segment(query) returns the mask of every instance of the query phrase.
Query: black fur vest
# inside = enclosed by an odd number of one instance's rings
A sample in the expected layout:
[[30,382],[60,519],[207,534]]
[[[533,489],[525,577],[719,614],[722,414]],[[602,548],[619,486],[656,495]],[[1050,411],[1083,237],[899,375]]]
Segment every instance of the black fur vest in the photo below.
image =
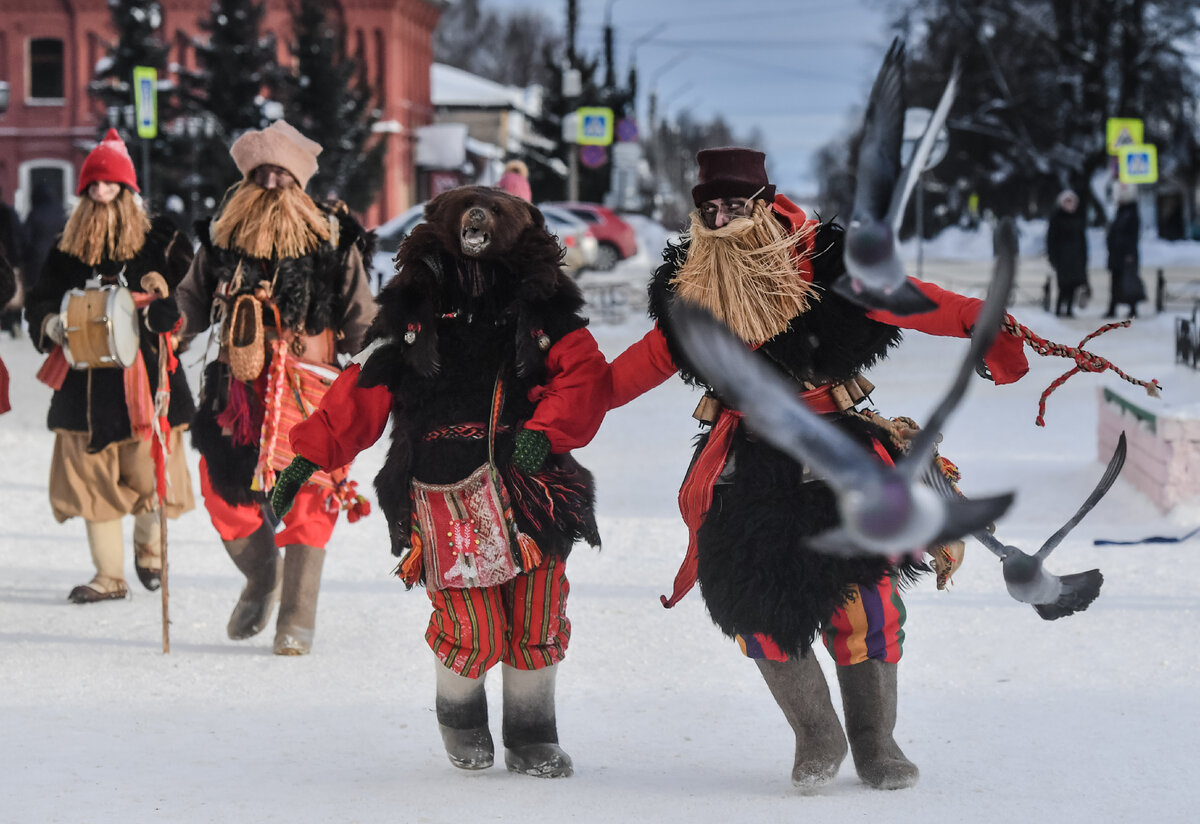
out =
[[[374,235],[366,231],[348,214],[336,212],[325,204],[317,204],[330,217],[331,239],[303,257],[266,260],[248,257],[236,250],[217,247],[212,243],[209,219],[196,222],[196,234],[206,252],[206,258],[217,281],[224,284],[233,284],[240,273],[240,287],[229,291],[230,296],[253,292],[259,281],[273,282],[273,293],[283,326],[297,333],[315,335],[329,328],[337,332],[337,321],[345,314],[347,297],[342,289],[350,250],[356,246],[369,262]],[[231,377],[227,364],[215,359],[205,367],[202,395],[192,428],[192,445],[205,456],[212,487],[226,501],[233,504],[253,503],[264,499],[264,494],[252,491],[250,486],[258,455],[258,444],[234,444],[216,420],[228,403]],[[252,399],[254,412],[261,417],[262,405]],[[264,323],[275,323],[264,315]]]
[[[558,245],[541,229],[529,227],[511,252],[498,260],[476,262],[446,251],[433,230],[426,224],[417,227],[398,252],[397,274],[378,295],[379,311],[366,338],[376,346],[361,369],[360,386],[385,386],[392,394],[392,442],[386,462],[375,482],[379,503],[388,521],[394,554],[400,554],[408,543],[411,528],[409,486],[413,478],[432,483],[450,483],[463,479],[488,459],[487,437],[468,438],[454,435],[451,428],[466,424],[487,425],[497,379],[503,382],[503,398],[495,440],[495,461],[513,499],[518,528],[534,537],[543,551],[564,557],[577,539],[600,544],[594,518],[594,484],[591,474],[569,454],[551,455],[535,478],[527,478],[510,466],[513,436],[534,410],[528,391],[544,380],[546,351],[562,337],[585,326],[582,296],[576,284],[560,272]],[[465,289],[466,281],[483,288]]]
[[[843,559],[809,550],[805,538],[836,525],[839,519],[834,494],[824,483],[804,478],[804,468],[739,426],[730,449],[732,474],[714,487],[714,500],[698,535],[698,580],[713,621],[728,635],[766,634],[792,656],[807,650],[835,610],[844,602],[853,584],[872,586],[888,573],[896,573],[903,583],[920,570],[907,564],[897,570],[886,558]],[[812,262],[819,299],[758,350],[797,381],[820,383],[844,380],[880,361],[900,339],[900,329],[868,319],[862,309],[825,288],[842,272],[842,229],[834,223],[819,225]],[[651,314],[665,334],[671,354],[686,382],[705,386],[675,339],[668,308],[675,292],[670,282],[687,253],[687,245],[669,245],[649,287]],[[894,457],[900,454],[884,429],[863,415],[842,413],[835,421],[865,446],[877,439]],[[701,435],[698,450],[708,437]]]

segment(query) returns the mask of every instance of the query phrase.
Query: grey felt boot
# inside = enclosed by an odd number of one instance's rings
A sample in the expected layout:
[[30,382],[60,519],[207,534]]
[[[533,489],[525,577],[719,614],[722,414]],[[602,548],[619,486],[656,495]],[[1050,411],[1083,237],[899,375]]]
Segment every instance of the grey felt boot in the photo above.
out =
[[314,635],[316,611],[325,551],[311,546],[295,544],[286,546],[283,569],[283,579],[274,648],[275,655],[303,655],[310,653]]
[[832,703],[828,686],[821,668],[812,652],[801,658],[791,658],[784,662],[755,659],[769,689],[795,733],[796,743],[792,782],[801,791],[810,792],[832,781],[848,751],[847,741]]
[[265,522],[249,537],[223,542],[230,557],[247,581],[231,614],[227,627],[228,637],[233,640],[243,640],[258,634],[266,625],[279,595],[279,588],[281,559],[275,543],[273,530]]
[[537,670],[519,670],[504,663],[503,667],[503,736],[506,768],[512,772],[546,778],[567,777],[573,775],[573,765],[569,756],[558,744],[555,709],[555,681],[557,664]]
[[870,659],[859,664],[837,667],[843,702],[846,729],[857,773],[863,782],[877,789],[899,789],[914,786],[919,778],[919,769],[906,758],[893,737],[897,714],[897,665]]
[[440,731],[448,758],[455,767],[466,770],[483,770],[494,764],[494,743],[488,724],[488,710],[483,675],[476,680],[455,673],[439,660],[435,660],[436,678],[436,712]]

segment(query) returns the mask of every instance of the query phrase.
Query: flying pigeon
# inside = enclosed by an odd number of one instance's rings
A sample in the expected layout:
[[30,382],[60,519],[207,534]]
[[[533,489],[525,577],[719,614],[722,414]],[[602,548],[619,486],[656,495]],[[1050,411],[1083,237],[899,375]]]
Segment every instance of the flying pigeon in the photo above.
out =
[[[1031,555],[1014,546],[1004,544],[986,530],[972,531],[972,535],[1001,559],[1006,589],[1015,600],[1030,604],[1044,620],[1053,620],[1085,610],[1098,595],[1104,578],[1098,569],[1060,576],[1048,572],[1043,564],[1050,554],[1107,492],[1121,471],[1126,455],[1126,439],[1123,432],[1104,474],[1094,490],[1067,523],[1049,538],[1035,554]],[[943,477],[938,486],[943,494],[958,495]],[[940,472],[933,470],[940,477]]]
[[936,305],[908,280],[897,251],[897,238],[907,202],[924,167],[956,94],[960,69],[956,62],[940,101],[906,167],[901,171],[901,150],[905,117],[904,70],[905,49],[898,37],[889,48],[870,94],[859,151],[855,195],[850,222],[846,230],[844,257],[846,272],[833,283],[832,289],[842,297],[869,308],[886,310],[900,316],[931,311]]
[[935,442],[942,425],[963,396],[976,362],[990,345],[998,331],[1012,285],[1012,267],[999,267],[975,325],[971,344],[953,382],[927,422],[910,443],[910,452],[893,467],[886,465],[839,428],[825,420],[797,398],[795,386],[705,310],[676,299],[670,310],[678,340],[703,378],[731,408],[738,409],[756,435],[815,471],[836,492],[842,525],[813,537],[809,542],[815,549],[835,555],[896,554],[921,551],[927,546],[956,539],[991,523],[1008,509],[1014,499],[1011,493],[983,499],[946,498],[920,480],[932,462]]

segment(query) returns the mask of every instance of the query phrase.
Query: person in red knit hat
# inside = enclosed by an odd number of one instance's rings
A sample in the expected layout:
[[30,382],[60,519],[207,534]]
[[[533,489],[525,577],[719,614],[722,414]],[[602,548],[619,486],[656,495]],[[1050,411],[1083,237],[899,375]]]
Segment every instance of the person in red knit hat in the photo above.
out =
[[[47,259],[26,302],[26,319],[34,345],[63,365],[52,399],[47,423],[56,434],[48,487],[55,520],[83,517],[95,570],[92,580],[71,590],[69,597],[75,604],[125,598],[122,517],[133,514],[134,567],[145,588],[155,591],[161,585],[162,539],[152,446],[155,393],[158,389],[160,352],[181,318],[172,293],[186,272],[192,257],[191,243],[164,217],[149,218],[142,206],[132,161],[118,133],[111,129],[82,163],[77,191],[81,197]],[[60,353],[66,336],[63,302],[65,293],[92,285],[116,285],[139,291],[143,275],[157,271],[165,281],[170,295],[148,300],[140,311],[139,360],[127,369],[107,367],[67,369]],[[195,507],[181,439],[195,408],[182,368],[169,371],[170,403],[167,415],[171,430],[165,467],[169,481],[165,512],[172,519]]]
[[[893,789],[914,785],[919,774],[893,738],[904,615],[898,587],[921,569],[882,557],[843,558],[814,551],[808,540],[840,522],[835,496],[813,472],[747,432],[738,415],[709,388],[695,414],[705,428],[680,490],[680,509],[690,534],[687,554],[665,606],[672,606],[698,582],[711,618],[755,661],[797,739],[791,781],[805,792],[832,781],[850,747],[859,777],[871,787]],[[827,287],[844,272],[841,226],[812,220],[768,181],[763,152],[732,147],[700,151],[690,230],[679,244],[669,244],[648,288],[654,328],[612,362],[612,407],[622,406],[675,374],[708,389],[676,340],[669,307],[676,300],[704,307],[794,380],[798,394],[811,406],[888,462],[904,454],[907,427],[872,412],[865,372],[900,342],[902,329],[966,338],[983,303],[925,283],[914,282],[938,307],[928,313],[903,317],[854,305]],[[996,383],[1014,382],[1028,370],[1020,338],[1001,333],[985,358]],[[845,732],[839,723],[822,670],[811,649],[820,637],[834,658],[843,699]]]

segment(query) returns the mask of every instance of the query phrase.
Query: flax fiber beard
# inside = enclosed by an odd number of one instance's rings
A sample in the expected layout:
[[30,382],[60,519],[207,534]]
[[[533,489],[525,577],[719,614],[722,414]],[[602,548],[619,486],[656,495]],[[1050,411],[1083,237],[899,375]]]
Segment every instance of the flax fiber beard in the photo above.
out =
[[680,298],[706,309],[749,344],[758,345],[786,330],[791,319],[808,309],[810,301],[820,300],[813,286],[798,276],[793,256],[795,248],[805,238],[800,231],[789,233],[784,230],[765,201],[755,200],[752,217],[737,218],[717,230],[706,228],[697,210],[691,213],[689,256],[671,281]]
[[122,187],[117,197],[108,203],[100,203],[85,195],[78,202],[63,230],[58,246],[59,250],[80,260],[88,266],[95,266],[106,260],[123,261],[132,259],[141,251],[151,224],[140,202],[129,188]]
[[304,190],[296,186],[269,190],[245,179],[228,194],[220,214],[211,224],[211,236],[214,244],[221,248],[238,250],[253,258],[264,259],[299,258],[315,251],[322,242],[331,239],[329,220]]

